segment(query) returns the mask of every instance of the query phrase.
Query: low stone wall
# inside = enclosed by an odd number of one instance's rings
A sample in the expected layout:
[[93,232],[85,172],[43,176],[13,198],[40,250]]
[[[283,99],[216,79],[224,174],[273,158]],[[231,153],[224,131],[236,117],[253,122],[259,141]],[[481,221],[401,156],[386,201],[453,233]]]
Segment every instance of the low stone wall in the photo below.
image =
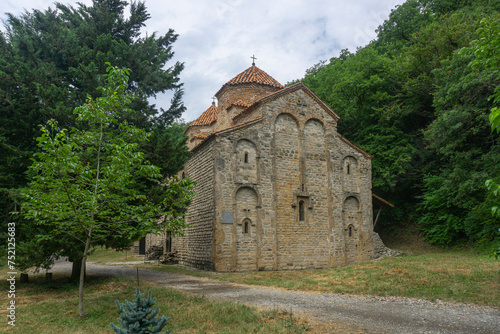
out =
[[374,259],[385,257],[396,256],[398,256],[402,254],[402,252],[386,247],[378,234],[379,233],[373,232],[372,241],[373,239],[374,255]]

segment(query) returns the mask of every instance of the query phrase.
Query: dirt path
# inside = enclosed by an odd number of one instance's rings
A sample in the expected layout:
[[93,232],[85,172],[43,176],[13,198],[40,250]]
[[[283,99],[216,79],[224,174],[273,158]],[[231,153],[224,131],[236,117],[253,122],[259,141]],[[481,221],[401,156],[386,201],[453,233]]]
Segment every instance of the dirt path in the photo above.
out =
[[[471,333],[500,333],[500,309],[466,304],[433,302],[417,299],[394,297],[378,297],[289,291],[281,289],[235,284],[220,281],[149,270],[140,270],[140,279],[157,283],[172,288],[193,293],[199,293],[213,299],[233,301],[257,307],[291,311],[295,314],[332,329],[331,333]],[[87,272],[92,274],[122,276],[136,278],[136,269],[112,265],[97,265],[89,262]],[[69,262],[57,262],[51,272],[69,272],[71,267]]]

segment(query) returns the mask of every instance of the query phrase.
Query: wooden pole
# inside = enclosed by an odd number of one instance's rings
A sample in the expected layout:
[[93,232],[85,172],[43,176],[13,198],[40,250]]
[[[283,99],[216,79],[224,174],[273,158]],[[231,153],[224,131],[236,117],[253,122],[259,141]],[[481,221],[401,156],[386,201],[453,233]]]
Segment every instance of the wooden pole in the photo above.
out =
[[377,214],[373,227],[374,230],[377,223],[380,213],[382,209],[382,208],[381,206]]

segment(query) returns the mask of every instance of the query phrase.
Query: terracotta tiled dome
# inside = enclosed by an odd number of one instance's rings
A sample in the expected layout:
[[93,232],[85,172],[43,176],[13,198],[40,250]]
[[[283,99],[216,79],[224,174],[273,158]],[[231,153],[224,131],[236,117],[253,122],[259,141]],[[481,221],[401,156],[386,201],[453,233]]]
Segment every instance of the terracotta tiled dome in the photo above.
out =
[[222,86],[220,90],[215,94],[217,96],[225,87],[229,86],[233,86],[241,84],[253,83],[265,85],[272,87],[275,87],[280,89],[285,87],[272,77],[262,70],[257,67],[253,65],[247,69],[239,74]]

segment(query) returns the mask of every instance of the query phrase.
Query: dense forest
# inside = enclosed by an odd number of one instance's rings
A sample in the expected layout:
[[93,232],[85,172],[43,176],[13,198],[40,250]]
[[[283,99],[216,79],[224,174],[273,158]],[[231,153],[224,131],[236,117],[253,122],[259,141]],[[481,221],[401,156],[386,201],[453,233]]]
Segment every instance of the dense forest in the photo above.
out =
[[500,99],[495,99],[493,95],[500,82],[499,59],[499,38],[500,1],[478,0],[409,0],[393,9],[388,19],[377,29],[378,37],[368,45],[353,52],[343,49],[339,56],[312,66],[302,80],[324,101],[342,117],[337,130],[373,156],[373,191],[397,206],[389,212],[383,212],[385,225],[380,228],[387,230],[410,224],[418,226],[430,243],[445,246],[461,245],[468,243],[490,247],[498,236],[500,217],[491,209],[499,206],[500,198],[485,186],[485,181],[498,182],[500,175],[500,148],[499,135],[492,131],[488,116]]
[[[177,123],[185,109],[182,101],[183,89],[179,76],[185,66],[181,63],[171,61],[174,54],[172,47],[178,36],[172,29],[161,35],[155,33],[148,35],[144,34],[145,23],[150,17],[144,2],[131,2],[116,0],[93,0],[90,6],[79,4],[74,7],[58,3],[46,10],[26,11],[18,17],[10,14],[4,23],[5,29],[0,32],[0,235],[5,236],[8,222],[16,222],[16,259],[20,268],[43,264],[52,261],[52,255],[68,256],[77,262],[82,250],[67,242],[65,236],[54,235],[52,230],[25,220],[21,214],[12,214],[22,206],[22,192],[32,177],[29,171],[35,153],[39,152],[37,138],[41,136],[40,126],[51,120],[57,122],[58,129],[85,130],[89,128],[89,123],[77,119],[74,108],[102,96],[102,87],[106,82],[106,61],[117,67],[131,69],[126,93],[134,94],[134,98],[127,109],[134,112],[122,112],[119,120],[149,132],[149,140],[142,142],[141,148],[148,161],[161,168],[163,178],[173,175],[183,166],[188,154],[183,133],[186,125]],[[165,109],[160,108],[150,102],[158,93],[173,91],[171,105]],[[128,246],[130,239],[110,246],[118,248]],[[149,197],[158,197],[147,186],[143,187]]]

